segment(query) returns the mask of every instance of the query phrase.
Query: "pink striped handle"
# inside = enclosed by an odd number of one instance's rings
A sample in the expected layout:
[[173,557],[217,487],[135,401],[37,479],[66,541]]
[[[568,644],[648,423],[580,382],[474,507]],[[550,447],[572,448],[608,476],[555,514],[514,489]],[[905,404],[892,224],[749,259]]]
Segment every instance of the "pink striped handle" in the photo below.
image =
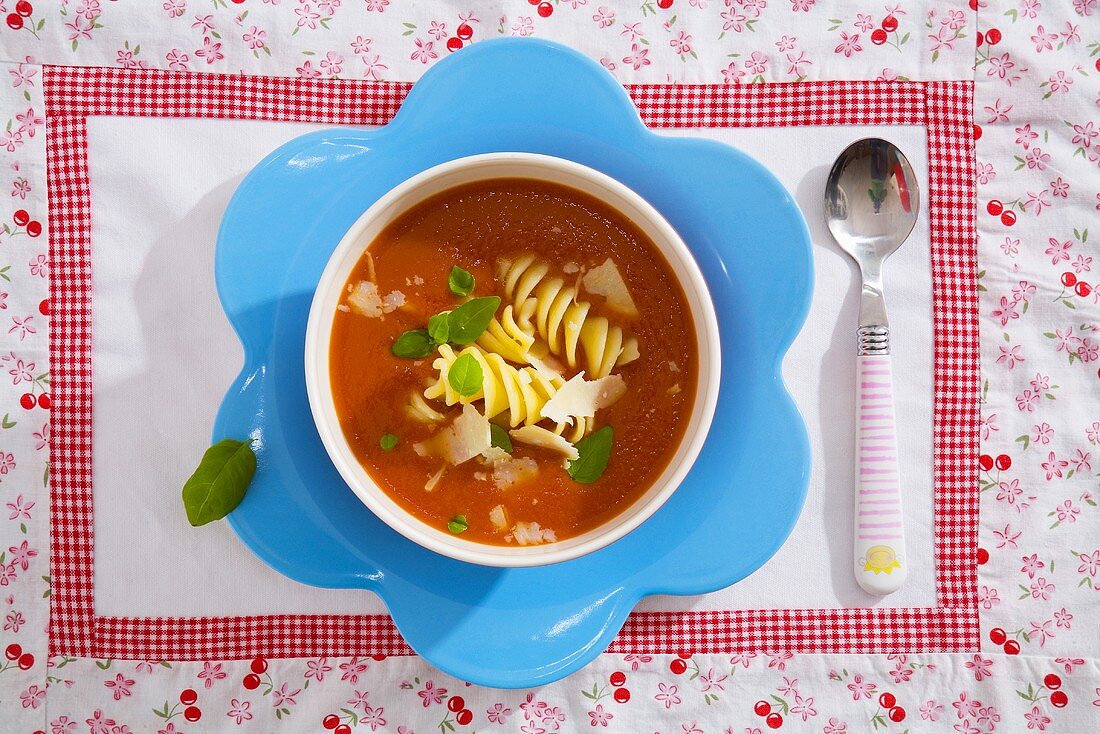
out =
[[856,469],[855,527],[855,575],[861,587],[870,594],[887,594],[899,589],[908,574],[901,497],[891,363],[889,354],[857,356]]

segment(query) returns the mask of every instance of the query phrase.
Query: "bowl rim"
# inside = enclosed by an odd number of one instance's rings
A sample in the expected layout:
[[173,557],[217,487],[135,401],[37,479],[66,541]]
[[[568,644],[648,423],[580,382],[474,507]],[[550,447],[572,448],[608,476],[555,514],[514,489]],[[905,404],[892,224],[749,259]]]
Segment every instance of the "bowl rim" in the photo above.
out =
[[[665,217],[637,192],[616,179],[586,165],[555,156],[517,151],[476,154],[445,161],[422,171],[395,185],[368,207],[345,232],[328,259],[311,300],[305,338],[305,382],[311,414],[327,454],[345,483],[363,504],[393,530],[422,547],[453,559],[490,567],[515,568],[549,565],[575,559],[602,549],[634,530],[660,509],[687,477],[705,443],[717,404],[721,373],[721,345],[717,318],[711,294],[693,253]],[[661,239],[650,237],[674,272],[689,301],[689,313],[696,331],[699,359],[696,394],[687,429],[698,419],[696,430],[683,436],[672,461],[677,463],[670,473],[668,466],[655,481],[664,483],[659,492],[640,496],[606,522],[578,536],[553,543],[525,546],[498,546],[447,535],[398,505],[371,477],[352,452],[336,413],[329,377],[329,349],[335,310],[327,301],[346,284],[347,273],[340,275],[352,249],[358,247],[355,263],[371,243],[361,244],[363,233],[383,215],[383,228],[424,199],[462,184],[456,183],[388,212],[395,204],[431,181],[465,169],[488,164],[530,164],[530,175],[502,174],[483,176],[483,181],[498,177],[539,179],[538,169],[549,169],[581,178],[620,197],[643,214],[648,228],[625,212],[619,212],[641,229],[655,228]],[[672,262],[673,254],[686,273],[687,283]]]

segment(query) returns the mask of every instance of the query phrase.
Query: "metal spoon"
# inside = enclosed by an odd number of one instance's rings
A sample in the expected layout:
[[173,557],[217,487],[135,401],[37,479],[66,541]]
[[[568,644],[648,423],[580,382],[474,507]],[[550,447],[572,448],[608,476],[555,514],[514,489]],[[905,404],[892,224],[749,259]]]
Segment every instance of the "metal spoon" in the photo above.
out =
[[887,594],[899,589],[907,575],[908,562],[905,546],[894,408],[889,329],[881,275],[883,262],[907,239],[917,220],[919,208],[918,184],[910,163],[896,146],[880,138],[859,139],[841,153],[830,172],[825,193],[825,215],[829,229],[838,243],[859,265],[862,275],[857,354],[856,473],[854,570],[858,584],[868,593]]

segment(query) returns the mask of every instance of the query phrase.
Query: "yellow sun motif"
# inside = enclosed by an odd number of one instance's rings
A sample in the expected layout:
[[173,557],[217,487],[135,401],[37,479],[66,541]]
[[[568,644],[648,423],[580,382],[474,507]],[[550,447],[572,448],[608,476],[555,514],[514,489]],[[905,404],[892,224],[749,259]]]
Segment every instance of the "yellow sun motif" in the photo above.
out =
[[866,556],[864,570],[869,571],[873,571],[876,575],[883,572],[890,574],[893,568],[898,568],[901,564],[894,550],[890,546],[878,545],[868,549]]

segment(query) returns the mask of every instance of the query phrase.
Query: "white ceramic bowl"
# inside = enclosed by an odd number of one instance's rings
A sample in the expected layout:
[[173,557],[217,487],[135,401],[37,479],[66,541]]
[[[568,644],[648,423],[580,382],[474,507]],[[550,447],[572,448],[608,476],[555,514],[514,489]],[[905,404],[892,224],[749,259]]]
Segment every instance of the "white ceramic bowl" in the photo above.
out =
[[[720,352],[717,320],[707,286],[695,261],[677,233],[651,205],[623,184],[586,166],[550,156],[522,153],[494,153],[467,157],[440,164],[401,183],[373,204],[352,226],[335,249],[323,273],[310,308],[305,345],[305,372],[310,406],[325,448],[344,480],[366,506],[393,529],[423,547],[458,560],[496,567],[519,567],[543,565],[570,560],[595,551],[624,536],[656,512],[681,483],[697,457],[709,429],[717,401],[720,378]],[[531,546],[494,546],[470,541],[431,526],[405,511],[375,484],[354,455],[340,427],[331,392],[329,358],[333,318],[351,271],[366,249],[386,226],[417,203],[457,185],[493,178],[529,178],[561,184],[586,192],[620,211],[656,243],[683,286],[697,334],[699,371],[694,406],[681,445],[657,481],[634,503],[608,522],[583,534],[551,544]]]

